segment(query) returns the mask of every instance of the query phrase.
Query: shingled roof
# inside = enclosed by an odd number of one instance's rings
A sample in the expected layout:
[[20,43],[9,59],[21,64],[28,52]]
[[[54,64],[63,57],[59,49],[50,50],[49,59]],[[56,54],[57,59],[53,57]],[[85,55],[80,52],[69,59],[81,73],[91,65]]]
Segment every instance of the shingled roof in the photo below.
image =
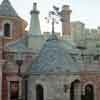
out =
[[18,15],[15,10],[11,4],[9,0],[3,0],[3,1],[0,6],[0,16],[5,16],[18,17]]
[[78,63],[76,56],[74,59],[69,52],[74,51],[76,55],[76,51],[75,48],[72,47],[72,45],[69,45],[68,40],[65,44],[64,41],[65,40],[60,40],[53,36],[55,35],[52,35],[46,42],[43,47],[40,51],[39,55],[36,59],[38,60],[31,66],[33,67],[29,70],[33,73],[31,74],[35,74],[39,73],[37,74],[48,73],[62,73],[71,72],[76,73],[80,72],[80,63]]

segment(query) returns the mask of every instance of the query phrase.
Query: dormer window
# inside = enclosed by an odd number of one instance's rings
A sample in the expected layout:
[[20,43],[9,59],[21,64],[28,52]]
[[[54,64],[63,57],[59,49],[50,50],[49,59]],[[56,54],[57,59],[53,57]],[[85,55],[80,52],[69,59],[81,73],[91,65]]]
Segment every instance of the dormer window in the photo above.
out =
[[5,23],[4,26],[4,36],[6,37],[10,37],[10,31],[11,27],[9,23]]

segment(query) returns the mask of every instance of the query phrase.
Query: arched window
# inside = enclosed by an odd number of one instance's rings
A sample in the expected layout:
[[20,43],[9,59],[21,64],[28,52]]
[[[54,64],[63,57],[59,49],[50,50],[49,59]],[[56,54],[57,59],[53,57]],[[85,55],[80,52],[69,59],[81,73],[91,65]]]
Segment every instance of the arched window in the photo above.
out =
[[10,31],[11,27],[9,23],[5,23],[4,26],[4,36],[9,37],[10,35]]
[[44,100],[44,93],[42,85],[38,84],[37,86],[36,84],[36,100]]
[[89,84],[85,86],[85,100],[94,100],[94,89],[92,85],[90,84]]
[[71,83],[70,92],[70,100],[80,100],[77,98],[80,98],[80,81],[78,80],[76,80]]

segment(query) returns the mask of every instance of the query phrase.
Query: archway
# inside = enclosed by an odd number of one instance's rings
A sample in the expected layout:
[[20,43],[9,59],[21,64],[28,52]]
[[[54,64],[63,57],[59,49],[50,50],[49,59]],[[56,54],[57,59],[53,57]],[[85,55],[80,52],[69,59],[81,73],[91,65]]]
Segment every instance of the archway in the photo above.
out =
[[80,81],[78,80],[76,80],[71,83],[70,92],[70,100],[80,100],[81,95],[80,92],[81,88],[80,87]]
[[85,86],[85,100],[94,100],[94,90],[93,85],[89,84]]
[[36,100],[44,100],[44,93],[42,85],[38,84],[37,86],[36,84]]

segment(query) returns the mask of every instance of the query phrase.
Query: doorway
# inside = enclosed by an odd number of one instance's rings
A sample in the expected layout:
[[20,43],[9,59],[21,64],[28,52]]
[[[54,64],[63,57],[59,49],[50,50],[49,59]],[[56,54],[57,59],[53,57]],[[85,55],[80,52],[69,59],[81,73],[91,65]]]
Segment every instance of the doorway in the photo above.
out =
[[36,86],[36,100],[44,100],[44,95],[43,86],[39,84],[37,85]]

